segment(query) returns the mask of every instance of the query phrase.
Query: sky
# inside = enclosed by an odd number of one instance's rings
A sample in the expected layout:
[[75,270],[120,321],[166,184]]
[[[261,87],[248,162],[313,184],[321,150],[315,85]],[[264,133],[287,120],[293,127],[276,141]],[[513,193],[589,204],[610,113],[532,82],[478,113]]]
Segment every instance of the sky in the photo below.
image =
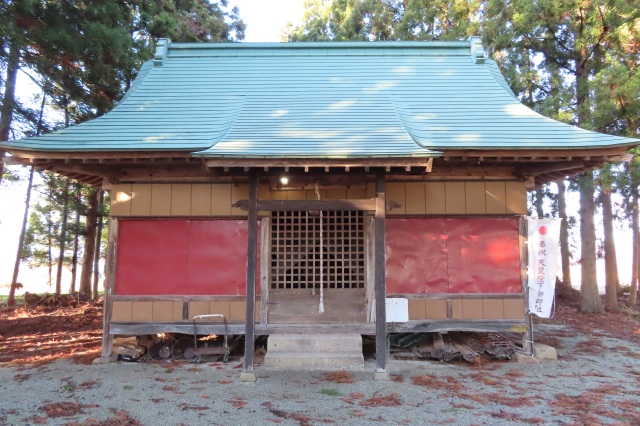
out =
[[239,8],[241,17],[247,25],[247,29],[245,37],[245,41],[250,42],[277,42],[281,41],[281,32],[285,27],[288,21],[296,25],[301,22],[303,13],[303,0],[231,0],[229,4],[236,4]]
[[[281,33],[288,21],[296,25],[302,21],[304,0],[230,0],[229,4],[238,6],[240,10],[240,15],[247,26],[245,37],[245,42],[281,42]],[[3,183],[0,187],[0,294],[6,293],[6,286],[11,282],[24,208],[26,185],[19,184],[9,185]],[[19,279],[29,291],[34,292],[33,284],[42,280],[42,271],[32,271],[22,264]],[[28,79],[19,73],[18,92],[27,95],[33,90]],[[36,291],[47,291],[46,287]]]

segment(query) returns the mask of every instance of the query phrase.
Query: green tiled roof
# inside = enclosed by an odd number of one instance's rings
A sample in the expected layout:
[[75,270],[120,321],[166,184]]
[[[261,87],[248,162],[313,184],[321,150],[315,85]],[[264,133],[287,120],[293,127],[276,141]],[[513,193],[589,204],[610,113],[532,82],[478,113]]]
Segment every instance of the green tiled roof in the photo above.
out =
[[477,38],[462,42],[265,43],[186,44],[161,41],[154,59],[143,66],[135,82],[117,107],[107,114],[90,122],[39,137],[0,144],[3,148],[45,151],[187,151],[203,157],[292,158],[320,157],[345,158],[434,156],[448,149],[573,149],[635,145],[637,140],[591,132],[541,116],[518,102],[493,61],[485,58]]

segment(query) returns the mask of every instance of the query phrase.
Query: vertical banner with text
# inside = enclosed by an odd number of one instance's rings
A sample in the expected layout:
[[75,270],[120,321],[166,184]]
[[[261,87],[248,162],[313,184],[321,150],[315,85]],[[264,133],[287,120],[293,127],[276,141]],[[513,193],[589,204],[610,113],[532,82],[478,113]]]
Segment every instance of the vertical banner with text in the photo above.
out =
[[546,319],[550,317],[554,299],[557,267],[558,249],[559,243],[560,219],[535,219],[529,218],[527,222],[528,226],[528,262],[529,312]]

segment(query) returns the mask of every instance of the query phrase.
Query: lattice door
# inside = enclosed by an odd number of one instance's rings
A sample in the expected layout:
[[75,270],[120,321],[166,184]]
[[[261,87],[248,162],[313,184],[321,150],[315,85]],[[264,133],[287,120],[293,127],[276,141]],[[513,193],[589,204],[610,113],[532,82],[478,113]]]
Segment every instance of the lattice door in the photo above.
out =
[[[298,211],[272,212],[271,228],[272,234],[270,289],[319,289],[322,275],[323,289],[365,289],[364,213],[360,211],[322,211],[322,220],[320,212]],[[320,236],[322,227],[322,245]]]

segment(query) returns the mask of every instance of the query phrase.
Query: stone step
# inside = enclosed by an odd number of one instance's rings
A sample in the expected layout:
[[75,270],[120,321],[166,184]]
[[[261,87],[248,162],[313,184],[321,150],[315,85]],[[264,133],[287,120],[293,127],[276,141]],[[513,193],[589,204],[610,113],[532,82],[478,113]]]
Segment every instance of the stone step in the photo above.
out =
[[273,334],[268,337],[267,346],[268,353],[275,353],[279,352],[292,353],[337,353],[352,352],[362,354],[362,336],[357,334]]
[[284,352],[278,352],[274,353],[268,351],[264,360],[264,366],[268,368],[277,369],[300,370],[355,370],[364,368],[364,359],[362,353],[348,352],[316,353]]

